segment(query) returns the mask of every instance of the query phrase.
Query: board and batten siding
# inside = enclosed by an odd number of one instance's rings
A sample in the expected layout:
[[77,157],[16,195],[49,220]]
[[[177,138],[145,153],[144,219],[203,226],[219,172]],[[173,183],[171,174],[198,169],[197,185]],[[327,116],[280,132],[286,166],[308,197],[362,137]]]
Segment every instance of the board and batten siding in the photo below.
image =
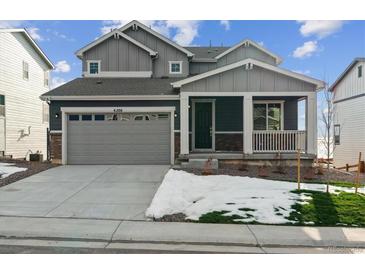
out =
[[86,73],[88,69],[87,68],[87,60],[101,60],[101,72],[106,71],[110,72],[123,71],[152,71],[152,61],[151,57],[148,52],[123,38],[115,39],[114,37],[110,37],[110,38],[95,46],[90,49],[84,53],[83,58],[83,72]]
[[[365,93],[365,62],[358,62],[336,86],[334,92],[335,92],[334,97],[334,101],[336,101],[363,94]],[[358,75],[358,67],[361,66],[362,64],[362,70],[363,76],[359,78]]]
[[[48,91],[50,89],[44,86],[44,71],[49,69],[39,55],[24,37],[23,34],[15,32],[14,33],[4,32],[0,34],[0,94],[5,95],[5,131],[6,135],[5,150],[5,155],[11,155],[15,158],[21,158],[28,157],[29,153],[39,151],[46,157],[47,153],[47,133],[48,123],[43,123],[43,103],[39,98],[40,95]],[[22,72],[23,60],[29,64],[29,80],[24,80]]]
[[289,91],[315,91],[315,85],[299,80],[271,71],[256,66],[251,70],[247,70],[243,67],[241,67],[227,71],[190,83],[186,84],[181,87],[181,92],[245,92],[268,91],[276,91],[280,92]]
[[339,167],[348,164],[352,165],[357,163],[359,152],[362,152],[362,159],[364,159],[365,153],[365,96],[341,102],[335,104],[335,111],[334,124],[340,124],[340,144],[335,146],[334,153],[334,166]]
[[230,52],[222,57],[218,59],[217,66],[218,67],[220,67],[228,65],[249,58],[255,59],[272,65],[276,66],[276,61],[273,57],[262,51],[251,45],[247,47],[243,45],[241,45],[241,46]]
[[[138,41],[151,49],[158,52],[158,57],[153,62],[153,77],[157,78],[166,76],[175,77],[185,77],[189,75],[189,63],[187,55],[176,48],[165,42],[153,35],[140,28],[136,32],[130,28],[124,31],[127,35]],[[169,74],[169,61],[182,61],[182,74]]]

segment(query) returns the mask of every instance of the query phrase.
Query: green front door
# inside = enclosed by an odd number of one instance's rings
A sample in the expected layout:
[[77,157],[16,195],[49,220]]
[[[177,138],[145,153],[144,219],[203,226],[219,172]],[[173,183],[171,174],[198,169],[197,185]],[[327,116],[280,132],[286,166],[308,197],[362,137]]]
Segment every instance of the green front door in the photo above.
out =
[[212,149],[212,129],[213,125],[212,116],[212,102],[195,102],[195,124],[194,128],[195,134],[195,149]]

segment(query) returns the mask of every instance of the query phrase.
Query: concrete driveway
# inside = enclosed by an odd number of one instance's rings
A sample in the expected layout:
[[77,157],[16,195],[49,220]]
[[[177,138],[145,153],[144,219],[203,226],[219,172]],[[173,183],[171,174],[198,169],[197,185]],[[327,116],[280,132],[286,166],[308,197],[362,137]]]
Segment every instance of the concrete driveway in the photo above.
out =
[[64,166],[53,168],[6,186],[0,188],[0,215],[17,216],[52,217],[65,217],[84,218],[130,220],[145,220],[144,214],[169,167],[170,166],[131,166],[108,166]]

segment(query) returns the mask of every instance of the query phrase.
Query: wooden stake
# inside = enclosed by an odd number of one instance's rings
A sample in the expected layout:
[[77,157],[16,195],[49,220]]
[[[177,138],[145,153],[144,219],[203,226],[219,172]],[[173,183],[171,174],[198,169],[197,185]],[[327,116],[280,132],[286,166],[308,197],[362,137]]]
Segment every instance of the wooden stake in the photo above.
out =
[[361,156],[361,152],[359,152],[359,155],[357,169],[356,178],[355,189],[355,193],[358,193],[358,189],[360,186],[360,172]]
[[298,190],[300,190],[300,149],[298,149],[297,154],[297,178]]

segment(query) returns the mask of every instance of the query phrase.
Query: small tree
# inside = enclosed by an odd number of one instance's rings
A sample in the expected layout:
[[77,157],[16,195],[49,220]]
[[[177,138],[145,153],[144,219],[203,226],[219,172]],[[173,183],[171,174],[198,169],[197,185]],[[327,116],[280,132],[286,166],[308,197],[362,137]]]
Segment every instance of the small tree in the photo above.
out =
[[323,91],[325,103],[325,108],[322,108],[322,110],[320,114],[320,120],[322,123],[324,127],[320,127],[321,129],[321,136],[322,134],[321,143],[325,150],[327,158],[327,169],[329,169],[330,165],[329,160],[334,150],[334,140],[332,132],[333,128],[334,116],[333,93],[333,92],[330,91],[329,92],[327,82]]

